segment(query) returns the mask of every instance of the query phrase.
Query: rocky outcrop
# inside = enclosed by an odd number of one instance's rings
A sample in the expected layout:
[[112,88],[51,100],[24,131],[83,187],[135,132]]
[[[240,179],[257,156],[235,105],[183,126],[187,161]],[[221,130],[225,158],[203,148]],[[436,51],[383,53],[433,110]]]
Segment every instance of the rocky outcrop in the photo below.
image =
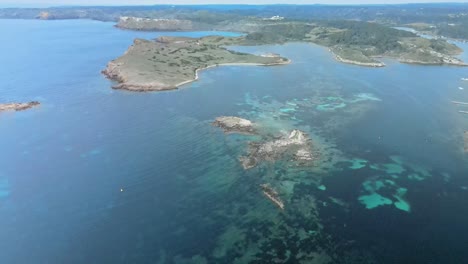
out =
[[255,130],[254,123],[249,120],[237,117],[231,116],[223,116],[216,118],[216,119],[212,124],[217,127],[223,129],[225,133],[237,133],[254,134]]
[[119,89],[137,92],[157,91],[177,89],[177,86],[156,81],[141,81],[137,78],[133,78],[131,73],[126,73],[121,69],[125,68],[124,62],[120,62],[110,61],[107,66],[101,73],[109,79],[117,82],[117,84],[112,86],[113,89]]
[[40,105],[40,103],[36,101],[30,101],[32,102],[24,103],[8,103],[0,104],[0,112],[5,111],[21,111],[29,109],[36,106]]
[[306,148],[301,148],[295,153],[294,158],[299,161],[311,161],[313,160],[313,156],[311,152]]
[[136,30],[147,31],[189,31],[194,29],[192,21],[188,20],[168,19],[153,19],[133,17],[120,17],[119,21],[116,27],[124,29]]
[[282,210],[284,210],[284,203],[282,200],[279,196],[278,192],[271,187],[267,184],[262,184],[261,187],[264,195],[277,206]]
[[249,169],[256,166],[263,161],[274,161],[279,159],[290,153],[293,159],[300,162],[313,161],[313,155],[311,151],[311,145],[310,140],[307,134],[299,130],[294,130],[288,135],[283,136],[278,139],[261,143],[250,143],[248,155],[240,158],[240,160],[244,169]]

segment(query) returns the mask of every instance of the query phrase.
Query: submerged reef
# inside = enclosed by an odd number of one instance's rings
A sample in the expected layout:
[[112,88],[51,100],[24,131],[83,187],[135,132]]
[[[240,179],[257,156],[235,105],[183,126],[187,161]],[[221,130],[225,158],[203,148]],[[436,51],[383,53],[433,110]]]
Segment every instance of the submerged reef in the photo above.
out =
[[24,103],[10,103],[0,104],[0,112],[3,111],[21,111],[29,109],[36,106],[40,105],[41,104],[37,101],[30,101],[32,102]]
[[221,116],[223,117],[218,117],[212,124],[217,127],[223,129],[225,133],[239,133],[254,134],[256,131],[255,126],[253,122],[249,120],[237,117],[231,116]]
[[[418,164],[413,163],[399,156],[390,156],[389,159],[392,162],[380,164],[370,164],[366,166],[369,162],[362,159],[356,159],[348,161],[354,164],[349,168],[353,168],[357,164],[356,160],[360,161],[364,166],[355,167],[354,169],[370,169],[370,171],[376,171],[378,176],[373,176],[362,183],[363,190],[361,195],[357,199],[368,209],[373,209],[380,206],[391,205],[393,204],[397,209],[407,212],[411,212],[411,205],[405,198],[405,196],[408,191],[408,181],[423,181],[432,177],[430,170]],[[450,175],[446,173],[442,174],[447,182],[450,178]]]
[[[249,263],[259,259],[265,260],[269,263],[333,263],[333,255],[336,251],[333,238],[324,232],[322,220],[319,215],[322,207],[333,204],[350,210],[347,204],[338,198],[323,200],[319,197],[328,197],[329,192],[333,192],[334,186],[322,181],[329,175],[344,168],[335,165],[347,160],[337,146],[331,132],[339,130],[345,120],[348,125],[381,100],[375,96],[354,91],[349,92],[327,87],[326,91],[313,88],[308,96],[299,98],[285,98],[280,101],[267,94],[260,97],[246,93],[243,100],[237,104],[242,108],[232,116],[224,116],[216,118],[212,125],[220,128],[227,134],[234,133],[238,135],[227,135],[222,143],[229,148],[231,161],[240,160],[242,166],[237,165],[234,177],[239,177],[232,184],[239,185],[242,190],[232,199],[237,201],[218,213],[228,219],[231,223],[218,237],[217,246],[213,253],[212,262]],[[400,204],[397,197],[405,198],[395,190],[391,190],[390,195],[386,192],[380,197],[404,209],[404,203]],[[371,170],[369,161],[362,159],[353,159],[347,167],[354,170],[364,169]],[[333,108],[334,104],[345,103],[343,109],[320,109],[319,105],[330,104]],[[256,196],[246,196],[244,191],[259,190]],[[246,133],[252,126],[254,133]],[[363,191],[363,195],[372,194]],[[257,200],[264,196],[264,201]],[[350,116],[344,119],[342,115]],[[216,138],[223,138],[218,134]]]

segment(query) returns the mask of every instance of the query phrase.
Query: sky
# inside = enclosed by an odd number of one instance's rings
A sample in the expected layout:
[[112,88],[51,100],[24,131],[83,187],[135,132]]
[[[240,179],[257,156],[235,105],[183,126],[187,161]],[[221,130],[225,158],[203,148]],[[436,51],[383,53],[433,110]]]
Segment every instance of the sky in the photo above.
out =
[[12,0],[0,0],[0,6],[35,6],[42,7],[46,6],[69,5],[143,5],[166,4],[276,4],[280,3],[295,4],[394,4],[409,3],[458,2],[467,2],[468,0],[459,1],[455,0],[327,0],[250,0],[196,0],[198,1],[192,0]]

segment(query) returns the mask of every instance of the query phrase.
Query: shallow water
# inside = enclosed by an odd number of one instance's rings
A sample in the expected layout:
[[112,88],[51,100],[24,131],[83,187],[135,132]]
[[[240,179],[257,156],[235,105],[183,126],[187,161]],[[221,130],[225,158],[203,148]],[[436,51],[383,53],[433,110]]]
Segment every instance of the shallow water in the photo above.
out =
[[[48,21],[0,20],[0,31],[5,40],[0,43],[1,68],[0,101],[41,101],[41,107],[23,112],[0,114],[0,246],[0,258],[6,263],[222,263],[270,262],[276,258],[286,260],[313,259],[306,254],[319,251],[333,258],[333,262],[380,263],[458,263],[467,257],[468,235],[468,216],[462,213],[468,209],[468,167],[463,152],[462,132],[468,129],[468,117],[457,113],[462,107],[451,104],[451,100],[468,101],[468,83],[459,79],[468,76],[466,68],[413,66],[386,60],[387,67],[380,70],[336,63],[326,49],[314,45],[295,43],[280,46],[238,47],[234,49],[256,53],[275,52],[292,59],[292,65],[274,67],[224,66],[201,72],[200,80],[177,91],[157,93],[132,93],[110,89],[111,83],[100,74],[107,62],[121,55],[136,37],[154,38],[161,34],[118,30],[109,23],[90,21]],[[261,124],[266,134],[279,135],[296,128],[308,132],[321,155],[320,163],[311,168],[296,167],[286,160],[245,171],[237,159],[246,152],[248,142],[263,139],[239,135],[225,135],[209,123],[219,115],[238,115]],[[283,213],[262,195],[259,184],[268,182],[278,189],[287,206]],[[214,32],[162,34],[201,36]],[[383,203],[376,205],[376,198],[382,197]]]

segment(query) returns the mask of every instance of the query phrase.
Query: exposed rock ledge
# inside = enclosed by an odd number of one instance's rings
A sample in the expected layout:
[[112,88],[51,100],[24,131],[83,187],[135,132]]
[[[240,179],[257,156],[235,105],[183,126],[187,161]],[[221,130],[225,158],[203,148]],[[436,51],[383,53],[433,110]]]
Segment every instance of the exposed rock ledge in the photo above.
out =
[[237,117],[229,116],[222,116],[222,117],[215,118],[217,119],[213,122],[213,126],[219,127],[223,129],[225,133],[237,133],[254,134],[255,130],[254,123],[249,120]]
[[277,206],[282,210],[284,210],[284,203],[282,200],[279,196],[278,192],[271,187],[267,184],[264,184],[260,185],[265,196]]
[[288,135],[283,136],[278,139],[261,143],[250,143],[248,155],[240,158],[240,160],[244,169],[249,169],[256,166],[263,161],[274,161],[283,157],[289,153],[293,159],[299,162],[311,162],[314,158],[311,149],[311,143],[307,134],[299,130],[294,130]]
[[36,101],[30,101],[32,102],[24,103],[10,103],[0,104],[0,112],[5,111],[21,111],[29,109],[36,106],[40,105],[40,103]]

